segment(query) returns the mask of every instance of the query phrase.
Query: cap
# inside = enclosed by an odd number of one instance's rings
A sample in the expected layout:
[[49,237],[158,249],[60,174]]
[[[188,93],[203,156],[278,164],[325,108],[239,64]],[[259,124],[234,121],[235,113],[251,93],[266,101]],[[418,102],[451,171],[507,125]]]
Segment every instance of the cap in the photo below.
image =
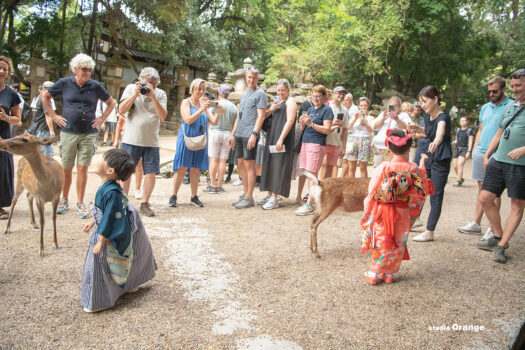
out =
[[333,93],[344,92],[346,93],[348,91],[342,86],[337,86],[333,91]]
[[414,104],[413,105],[417,107],[418,106],[420,106],[418,102],[416,101],[412,103]]
[[54,83],[50,81],[46,81],[41,85],[46,89],[47,89],[54,85]]
[[228,85],[224,84],[220,84],[219,89],[219,93],[223,96],[228,95],[231,91],[231,87]]

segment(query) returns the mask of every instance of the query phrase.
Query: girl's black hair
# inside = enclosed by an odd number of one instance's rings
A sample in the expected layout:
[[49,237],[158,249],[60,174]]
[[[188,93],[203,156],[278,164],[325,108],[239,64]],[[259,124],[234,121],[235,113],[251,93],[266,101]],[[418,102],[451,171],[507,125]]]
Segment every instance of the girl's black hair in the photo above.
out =
[[135,168],[136,166],[131,157],[127,152],[121,149],[110,149],[104,153],[104,159],[107,163],[109,167],[114,169],[118,180],[125,181],[135,172]]
[[418,95],[418,98],[422,96],[424,96],[430,99],[434,99],[436,96],[438,99],[438,105],[441,101],[440,93],[439,91],[435,86],[429,85],[423,88],[422,88]]
[[[406,151],[410,149],[412,141],[412,139],[408,139],[406,143],[404,145],[400,146],[395,145],[389,141],[388,144],[389,149],[395,154],[398,155],[402,155],[406,153]],[[393,136],[404,137],[406,136],[406,132],[404,130],[398,129],[394,129],[390,132],[389,136]]]

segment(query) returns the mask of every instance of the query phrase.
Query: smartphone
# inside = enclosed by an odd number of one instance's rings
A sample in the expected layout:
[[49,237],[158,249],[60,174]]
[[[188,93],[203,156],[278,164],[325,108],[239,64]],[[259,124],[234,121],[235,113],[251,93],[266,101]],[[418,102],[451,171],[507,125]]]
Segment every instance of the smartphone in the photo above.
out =
[[343,118],[344,114],[342,113],[338,113],[337,118],[337,120],[343,120]]
[[217,108],[218,104],[218,101],[209,101],[210,105],[210,107],[215,108]]
[[280,97],[278,96],[274,96],[274,103],[280,103]]
[[395,108],[395,106],[393,105],[389,105],[388,110],[391,112],[393,112]]
[[360,110],[360,112],[363,118],[365,117],[366,113],[366,111],[364,110]]

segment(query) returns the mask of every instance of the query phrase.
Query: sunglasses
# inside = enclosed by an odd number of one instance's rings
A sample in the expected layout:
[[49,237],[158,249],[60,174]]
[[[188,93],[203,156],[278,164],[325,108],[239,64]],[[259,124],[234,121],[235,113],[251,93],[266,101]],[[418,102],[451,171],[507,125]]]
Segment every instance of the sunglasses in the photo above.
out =
[[86,73],[88,72],[92,72],[92,68],[82,67],[84,68],[79,68],[83,71],[82,72]]
[[494,94],[498,93],[501,89],[496,89],[494,90],[488,90],[487,92],[490,94]]

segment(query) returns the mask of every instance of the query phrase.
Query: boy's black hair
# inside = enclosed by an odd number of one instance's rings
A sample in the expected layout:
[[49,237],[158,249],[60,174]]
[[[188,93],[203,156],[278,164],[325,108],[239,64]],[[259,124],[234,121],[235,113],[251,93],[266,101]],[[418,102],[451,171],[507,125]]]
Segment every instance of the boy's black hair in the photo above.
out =
[[106,151],[103,156],[109,167],[114,169],[118,180],[125,181],[135,172],[135,168],[136,166],[131,157],[127,152],[121,149],[111,149]]
[[[395,145],[389,141],[388,143],[388,147],[394,154],[398,155],[402,155],[406,153],[406,151],[410,149],[412,141],[412,139],[409,139],[403,146],[399,146]],[[404,137],[406,136],[406,132],[404,130],[398,129],[394,129],[390,132],[389,136],[393,136]]]

